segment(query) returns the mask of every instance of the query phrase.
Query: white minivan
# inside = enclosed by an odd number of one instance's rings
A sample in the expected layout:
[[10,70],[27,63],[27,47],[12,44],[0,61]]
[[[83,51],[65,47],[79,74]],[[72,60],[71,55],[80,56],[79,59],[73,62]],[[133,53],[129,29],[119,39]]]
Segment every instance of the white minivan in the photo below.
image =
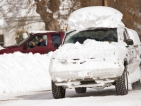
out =
[[53,54],[51,59],[50,64],[49,70],[52,81],[52,93],[54,98],[56,99],[65,97],[66,88],[74,88],[77,93],[85,93],[87,88],[104,89],[102,88],[108,87],[112,85],[115,85],[117,95],[126,95],[129,88],[136,89],[140,86],[141,76],[140,64],[141,60],[140,61],[141,55],[141,45],[139,37],[137,33],[133,30],[125,27],[121,20],[122,20],[122,13],[117,10],[110,7],[95,6],[93,7],[87,7],[79,9],[73,12],[70,16],[68,20],[68,30],[65,36],[64,40],[62,44]]

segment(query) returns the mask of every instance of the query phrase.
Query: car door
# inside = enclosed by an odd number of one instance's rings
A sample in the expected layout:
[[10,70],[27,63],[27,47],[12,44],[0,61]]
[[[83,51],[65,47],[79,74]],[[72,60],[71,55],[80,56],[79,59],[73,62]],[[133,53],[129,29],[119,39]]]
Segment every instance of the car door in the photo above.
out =
[[129,60],[127,68],[129,69],[127,69],[129,73],[130,82],[132,83],[136,81],[140,78],[140,74],[139,70],[140,72],[139,63],[140,65],[139,52],[138,45],[136,45],[136,41],[131,37],[131,33],[128,33],[130,32],[126,29],[125,28],[125,33],[124,34],[126,37],[126,39],[132,39],[134,43],[133,45],[128,45],[128,51],[129,57],[128,55]]
[[[28,40],[28,48],[26,49],[26,53],[32,52],[33,53],[37,53],[44,54],[49,52],[50,51],[50,47],[48,43],[48,35],[47,34],[43,34],[41,35],[37,35],[33,37],[29,42]],[[39,41],[39,37],[41,37],[45,43],[45,45],[44,46],[40,46],[38,45]],[[34,46],[32,42],[36,43],[35,44]]]

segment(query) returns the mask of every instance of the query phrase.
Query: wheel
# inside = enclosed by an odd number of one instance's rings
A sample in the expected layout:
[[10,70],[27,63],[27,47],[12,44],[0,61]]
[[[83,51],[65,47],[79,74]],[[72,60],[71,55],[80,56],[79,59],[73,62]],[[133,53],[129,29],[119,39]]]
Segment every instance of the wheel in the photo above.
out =
[[64,98],[65,98],[65,95],[66,89],[61,86],[54,85],[56,84],[52,81],[52,94],[55,99]]
[[132,83],[132,88],[133,90],[137,90],[141,89],[141,84],[140,79],[139,81]]
[[81,93],[86,93],[86,87],[78,87],[80,88],[75,88],[76,93],[80,94]]
[[125,69],[121,77],[116,81],[116,86],[115,84],[116,90],[117,95],[124,95],[128,94],[128,83],[127,70],[125,65]]

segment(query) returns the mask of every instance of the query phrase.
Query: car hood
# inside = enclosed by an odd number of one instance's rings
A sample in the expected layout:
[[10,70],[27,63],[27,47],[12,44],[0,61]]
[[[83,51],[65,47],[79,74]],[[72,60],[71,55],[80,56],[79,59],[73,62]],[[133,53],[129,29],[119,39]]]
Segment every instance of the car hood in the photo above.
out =
[[67,59],[65,60],[70,59],[86,59],[97,58],[116,57],[120,58],[122,61],[128,53],[128,51],[126,47],[126,44],[123,42],[122,41],[117,43],[118,42],[110,42],[112,43],[106,42],[100,42],[93,40],[88,39],[82,44],[78,43],[78,42],[74,44],[65,44],[57,50],[54,53],[52,57],[53,58],[60,59],[58,60]]
[[13,45],[15,46],[7,46],[0,48],[0,54],[7,53],[11,52],[10,51],[10,49],[16,48],[20,46],[16,45]]
[[18,47],[18,45],[15,45],[11,46],[4,46],[4,49],[16,48]]

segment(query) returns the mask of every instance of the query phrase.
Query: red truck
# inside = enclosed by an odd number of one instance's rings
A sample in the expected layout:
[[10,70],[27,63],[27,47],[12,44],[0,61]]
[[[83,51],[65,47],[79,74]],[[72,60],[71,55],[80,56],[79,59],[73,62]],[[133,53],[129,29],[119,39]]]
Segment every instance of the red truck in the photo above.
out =
[[[34,32],[30,33],[30,36],[29,36],[17,45],[12,46],[4,47],[4,49],[0,50],[0,54],[7,53],[13,53],[17,51],[19,51],[23,53],[30,53],[28,52],[37,53],[44,54],[50,52],[50,51],[54,51],[58,48],[62,41],[64,36],[64,32],[50,31],[36,31],[38,32]],[[37,45],[39,42],[39,37],[43,39],[42,40],[46,43],[45,44],[44,46],[39,46]],[[32,43],[33,41],[36,45],[32,45],[34,44]]]

